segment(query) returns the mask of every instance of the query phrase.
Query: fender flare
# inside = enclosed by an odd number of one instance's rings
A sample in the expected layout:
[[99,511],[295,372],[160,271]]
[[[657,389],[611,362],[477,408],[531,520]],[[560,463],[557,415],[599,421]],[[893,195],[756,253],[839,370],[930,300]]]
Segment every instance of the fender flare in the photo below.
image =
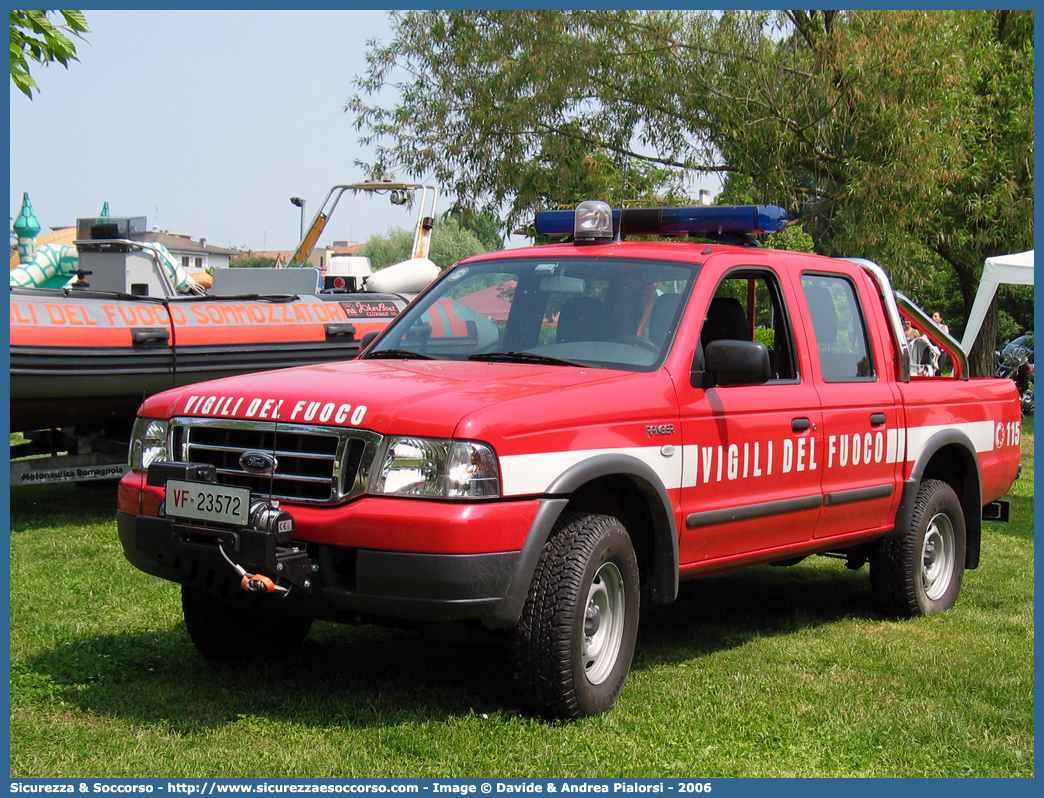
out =
[[648,587],[654,603],[670,603],[677,597],[679,582],[679,556],[677,526],[670,497],[658,474],[647,463],[625,454],[612,453],[594,456],[572,466],[554,479],[547,490],[528,533],[514,574],[496,615],[487,625],[498,627],[515,625],[518,621],[541,553],[556,522],[569,504],[571,495],[582,486],[598,478],[609,476],[621,476],[630,478],[643,496],[652,519],[653,552]]
[[982,483],[981,468],[974,444],[963,431],[956,429],[944,429],[933,434],[925,443],[913,464],[910,475],[904,482],[893,535],[897,535],[909,526],[918,491],[930,462],[940,450],[948,446],[954,446],[961,455],[961,467],[968,478],[966,486],[953,485],[964,511],[967,539],[966,568],[971,569],[977,567],[979,560],[981,533]]

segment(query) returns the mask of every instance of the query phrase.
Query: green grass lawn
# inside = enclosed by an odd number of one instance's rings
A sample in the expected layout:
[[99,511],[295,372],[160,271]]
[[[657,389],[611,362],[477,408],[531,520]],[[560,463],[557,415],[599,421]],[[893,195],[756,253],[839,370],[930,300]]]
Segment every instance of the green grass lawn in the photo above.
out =
[[756,568],[686,583],[676,604],[644,610],[633,670],[617,707],[604,715],[573,723],[548,723],[523,715],[512,689],[505,651],[476,643],[439,640],[408,631],[317,623],[302,651],[292,657],[264,657],[265,641],[258,640],[258,658],[239,665],[210,666],[197,655],[183,627],[177,586],[139,572],[124,560],[115,532],[113,490],[65,485],[16,488],[11,490],[11,775],[15,777],[777,777],[1029,777],[1033,775],[1033,419],[1024,432],[1024,473],[1012,491],[1013,522],[986,527],[980,568],[966,575],[960,600],[950,613],[903,622],[883,619],[873,608],[867,571],[848,572],[840,561],[815,558],[791,568]]

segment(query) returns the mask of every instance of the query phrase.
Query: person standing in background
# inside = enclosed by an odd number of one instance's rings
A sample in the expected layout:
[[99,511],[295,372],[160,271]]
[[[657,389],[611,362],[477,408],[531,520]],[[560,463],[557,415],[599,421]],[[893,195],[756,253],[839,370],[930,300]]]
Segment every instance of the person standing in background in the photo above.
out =
[[921,336],[920,332],[917,329],[913,327],[909,319],[903,318],[903,323],[904,331],[907,341],[910,342]]

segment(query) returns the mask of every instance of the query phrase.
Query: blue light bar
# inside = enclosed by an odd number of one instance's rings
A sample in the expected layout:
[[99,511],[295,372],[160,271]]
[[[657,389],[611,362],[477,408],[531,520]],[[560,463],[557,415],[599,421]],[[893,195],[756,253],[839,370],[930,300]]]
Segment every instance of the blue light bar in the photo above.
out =
[[[742,206],[705,206],[681,208],[621,209],[613,210],[613,232],[625,235],[662,235],[667,236],[696,234],[741,233],[765,233],[782,231],[786,226],[786,213],[784,209],[774,205],[746,205]],[[536,214],[535,225],[537,233],[550,236],[572,236],[574,231],[574,210],[541,211]]]
[[[571,210],[557,210],[553,211],[537,211],[535,218],[535,226],[537,234],[552,236],[564,236],[573,234],[575,213]],[[615,211],[613,215],[614,219],[614,230],[617,225],[619,212]]]

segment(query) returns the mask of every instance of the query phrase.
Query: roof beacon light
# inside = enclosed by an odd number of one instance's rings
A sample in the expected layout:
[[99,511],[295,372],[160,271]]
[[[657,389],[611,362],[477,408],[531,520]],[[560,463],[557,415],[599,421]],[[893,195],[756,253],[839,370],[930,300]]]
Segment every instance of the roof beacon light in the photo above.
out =
[[607,202],[590,200],[580,203],[576,208],[573,227],[573,234],[575,242],[579,244],[588,243],[594,243],[612,240],[614,234],[613,211]]
[[771,205],[707,206],[676,208],[632,208],[613,210],[604,202],[587,201],[580,204],[575,211],[541,211],[536,214],[535,227],[539,234],[550,236],[573,236],[577,243],[592,243],[630,235],[695,236],[725,236],[777,232],[784,230],[787,222],[785,209]]

